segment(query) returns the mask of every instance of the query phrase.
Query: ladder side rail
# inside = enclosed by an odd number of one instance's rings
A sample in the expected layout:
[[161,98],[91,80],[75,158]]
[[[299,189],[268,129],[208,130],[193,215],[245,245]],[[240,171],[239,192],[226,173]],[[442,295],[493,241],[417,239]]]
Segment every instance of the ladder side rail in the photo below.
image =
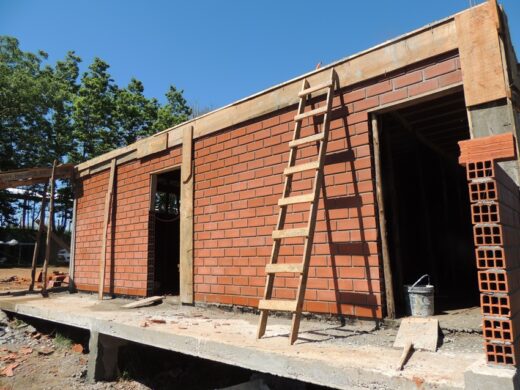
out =
[[[263,300],[271,299],[274,283],[275,274],[266,274],[266,286],[264,291]],[[261,310],[260,319],[257,334],[257,338],[261,338],[265,333],[267,322],[268,310]],[[271,250],[270,264],[275,264],[277,261],[282,240],[273,240],[272,251]],[[284,227],[287,211],[287,207],[280,207],[276,226],[276,230],[280,230]],[[282,194],[283,199],[290,194],[292,183],[292,175],[285,176],[284,186]],[[295,125],[293,135],[293,142],[299,138],[302,125],[302,121],[295,121]],[[294,166],[297,154],[296,149],[291,149],[289,154],[288,167]],[[304,112],[307,100],[307,95],[300,98],[297,115]],[[308,82],[305,78],[302,84],[302,89],[308,88]]]

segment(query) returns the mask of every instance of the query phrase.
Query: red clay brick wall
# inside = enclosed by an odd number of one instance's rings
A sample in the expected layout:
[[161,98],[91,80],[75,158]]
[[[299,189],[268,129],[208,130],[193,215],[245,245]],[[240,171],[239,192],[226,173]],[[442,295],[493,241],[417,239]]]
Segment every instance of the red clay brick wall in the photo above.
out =
[[[117,171],[115,191],[115,225],[109,224],[109,239],[113,230],[114,244],[107,240],[107,263],[105,285],[105,291],[118,294],[144,296],[153,288],[149,280],[153,280],[153,264],[149,265],[149,260],[154,257],[149,256],[149,237],[150,173],[159,170],[181,164],[181,148],[177,147],[164,153],[118,166]],[[88,177],[80,184],[77,202],[76,244],[74,265],[75,269],[75,284],[79,290],[96,291],[98,287],[99,261],[101,257],[101,243],[105,196],[108,185],[108,170]]]
[[[397,73],[350,88],[334,100],[335,118],[332,122],[325,177],[326,201],[321,197],[312,259],[303,310],[324,313],[338,313],[363,317],[382,318],[382,272],[379,254],[374,188],[374,180],[367,110],[433,90],[461,81],[460,65],[456,54],[433,60],[427,64],[419,64]],[[195,146],[195,301],[256,306],[265,286],[265,265],[269,260],[272,243],[271,234],[277,220],[278,210],[277,202],[282,192],[282,172],[287,163],[289,149],[287,143],[291,140],[296,108],[258,119],[196,141]],[[274,298],[294,299],[298,280],[290,275],[276,278]],[[292,245],[282,245],[280,262],[301,262],[303,239],[296,238],[285,241]],[[308,219],[308,204],[289,208],[286,228],[302,226]],[[313,172],[296,176],[292,194],[309,193],[311,189]],[[316,145],[311,146],[299,150],[299,161],[312,160],[316,153]],[[312,124],[306,121],[301,136],[315,132]]]
[[[335,100],[325,176],[326,201],[322,194],[304,307],[306,311],[381,318],[383,314],[383,287],[375,204],[373,167],[367,110],[416,95],[461,82],[460,66],[456,53],[431,60],[345,90]],[[278,211],[277,201],[282,191],[282,173],[288,158],[288,143],[292,136],[295,112],[294,107],[265,116],[195,141],[194,279],[196,301],[256,306],[265,286],[265,265],[269,260],[272,242],[271,234],[276,222]],[[178,147],[165,155],[150,156],[147,160],[128,163],[118,168],[117,185],[117,201],[114,255],[108,254],[106,287],[112,275],[115,294],[143,295],[150,291],[153,271],[150,267],[148,218],[150,182],[149,173],[160,168],[180,164],[181,155]],[[75,280],[79,290],[97,290],[104,198],[107,187],[108,171],[83,179],[83,193],[78,196],[76,237]],[[302,242],[295,238],[282,247],[280,262],[301,262]],[[277,278],[275,298],[294,298],[297,279],[289,276]],[[297,205],[290,208],[286,228],[299,226],[307,221],[308,205]],[[310,174],[295,175],[294,194],[311,192],[312,180]],[[311,145],[299,150],[299,162],[315,157],[316,147]],[[314,132],[314,126],[306,120],[301,136]],[[115,266],[111,272],[112,257]]]

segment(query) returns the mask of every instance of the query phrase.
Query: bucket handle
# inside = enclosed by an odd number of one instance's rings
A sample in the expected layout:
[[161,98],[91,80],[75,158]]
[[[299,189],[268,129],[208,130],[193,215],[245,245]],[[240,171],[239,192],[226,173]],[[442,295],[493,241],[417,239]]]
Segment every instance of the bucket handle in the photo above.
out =
[[421,282],[424,278],[428,278],[428,282],[427,285],[430,285],[430,278],[428,274],[426,274],[422,276],[407,290],[413,290],[414,287]]

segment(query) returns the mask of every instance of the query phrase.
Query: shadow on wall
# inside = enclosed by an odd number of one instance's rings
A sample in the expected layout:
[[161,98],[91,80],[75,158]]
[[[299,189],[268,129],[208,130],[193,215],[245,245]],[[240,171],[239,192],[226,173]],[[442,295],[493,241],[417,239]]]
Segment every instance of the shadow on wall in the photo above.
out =
[[[344,91],[339,92],[340,106],[334,109],[333,117],[341,117],[343,124],[342,128],[345,133],[346,146],[345,150],[327,156],[325,164],[327,165],[345,162],[352,175],[352,182],[353,194],[346,196],[328,198],[327,193],[327,186],[323,182],[322,193],[324,202],[326,226],[327,231],[333,277],[334,290],[336,299],[336,311],[341,316],[350,316],[354,315],[358,317],[376,318],[382,314],[378,311],[379,299],[373,291],[370,268],[370,248],[366,239],[364,217],[362,210],[363,200],[360,192],[355,164],[355,154],[352,148],[347,120],[348,110],[343,98]],[[362,257],[363,261],[361,266],[364,270],[364,279],[368,292],[357,292],[340,288],[337,256],[351,256]],[[341,241],[334,240],[332,233],[330,211],[338,209],[356,209],[356,216],[359,235],[359,240]],[[356,277],[347,273],[340,279],[350,279]]]

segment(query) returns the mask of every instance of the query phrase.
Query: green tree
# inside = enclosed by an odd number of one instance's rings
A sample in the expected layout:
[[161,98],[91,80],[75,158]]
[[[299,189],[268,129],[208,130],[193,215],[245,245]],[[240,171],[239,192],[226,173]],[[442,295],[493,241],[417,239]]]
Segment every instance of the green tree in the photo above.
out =
[[[79,163],[119,147],[124,146],[144,137],[186,121],[193,114],[181,92],[171,85],[166,95],[166,102],[163,106],[154,98],[144,96],[144,85],[134,77],[126,87],[120,88],[111,77],[108,63],[96,57],[80,78],[79,66],[82,60],[72,51],[53,65],[49,64],[47,54],[42,51],[35,53],[21,51],[17,38],[0,35],[0,170],[39,166],[50,166],[53,161]],[[65,227],[70,214],[73,196],[70,183],[63,181],[58,188],[60,204],[56,208],[65,217],[60,226]],[[0,224],[13,223],[16,204],[5,191],[0,191]],[[43,185],[30,188],[42,192]],[[26,201],[21,207],[35,207]]]
[[158,132],[174,126],[183,122],[187,121],[192,113],[192,110],[183,96],[183,91],[177,90],[174,86],[170,86],[169,89],[165,95],[167,99],[167,103],[159,108],[157,118],[153,126],[154,132]]
[[108,72],[109,64],[96,57],[81,79],[81,84],[73,101],[73,107],[72,118],[74,123],[73,128],[73,140],[74,144],[70,154],[71,160],[75,162],[84,161],[109,151],[118,146],[113,115],[115,108],[115,99],[117,88]]
[[157,120],[158,112],[160,106],[157,100],[153,98],[149,99],[144,96],[144,85],[138,80],[133,77],[127,87],[117,91],[115,105],[115,120],[117,125],[118,141],[118,146],[128,145],[143,137],[150,135],[154,133],[154,124]]

